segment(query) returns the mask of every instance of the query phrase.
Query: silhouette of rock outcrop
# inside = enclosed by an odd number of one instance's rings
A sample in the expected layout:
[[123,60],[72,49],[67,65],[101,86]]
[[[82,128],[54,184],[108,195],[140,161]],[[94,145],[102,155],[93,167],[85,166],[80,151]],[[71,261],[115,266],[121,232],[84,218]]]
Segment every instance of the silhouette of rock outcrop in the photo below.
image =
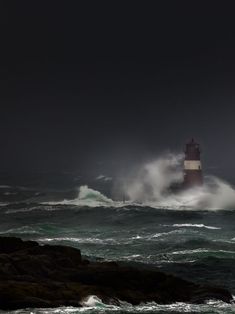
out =
[[36,242],[32,241],[23,241],[19,238],[7,237],[0,237],[0,308],[4,310],[10,310],[29,307],[48,307],[71,306],[80,306],[83,299],[90,295],[97,295],[104,303],[111,304],[119,304],[119,300],[125,301],[135,305],[145,302],[154,301],[161,304],[167,304],[175,302],[179,302],[202,303],[209,299],[217,299],[226,302],[230,302],[232,298],[230,292],[222,288],[199,285],[162,272],[146,270],[140,270],[134,267],[122,266],[115,262],[90,262],[82,258],[80,250],[71,247],[54,245],[40,245]]

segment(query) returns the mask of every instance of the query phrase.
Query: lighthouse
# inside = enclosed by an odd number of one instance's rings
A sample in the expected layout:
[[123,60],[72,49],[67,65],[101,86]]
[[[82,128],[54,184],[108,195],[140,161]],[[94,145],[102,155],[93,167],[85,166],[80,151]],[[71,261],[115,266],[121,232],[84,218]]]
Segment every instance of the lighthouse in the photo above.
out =
[[186,144],[185,154],[184,167],[184,185],[187,189],[188,188],[195,186],[201,186],[203,183],[203,178],[201,166],[200,153],[200,149],[199,144],[194,141],[194,139],[191,140],[191,141]]

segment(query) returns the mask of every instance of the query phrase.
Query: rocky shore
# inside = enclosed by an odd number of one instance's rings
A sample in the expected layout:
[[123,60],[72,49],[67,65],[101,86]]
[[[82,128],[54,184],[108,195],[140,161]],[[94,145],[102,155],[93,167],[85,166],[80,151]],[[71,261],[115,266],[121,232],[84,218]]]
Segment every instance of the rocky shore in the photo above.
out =
[[140,270],[136,268],[118,265],[116,262],[90,262],[82,258],[80,250],[71,247],[51,245],[40,245],[36,242],[32,241],[23,241],[19,238],[9,237],[0,237],[0,309],[9,310],[24,308],[71,306],[81,306],[84,299],[91,295],[97,295],[104,303],[111,304],[119,304],[119,300],[125,301],[134,305],[146,302],[154,301],[161,304],[167,304],[177,302],[202,303],[209,299],[215,299],[230,302],[232,298],[230,292],[222,288],[196,284],[162,272],[146,270]]

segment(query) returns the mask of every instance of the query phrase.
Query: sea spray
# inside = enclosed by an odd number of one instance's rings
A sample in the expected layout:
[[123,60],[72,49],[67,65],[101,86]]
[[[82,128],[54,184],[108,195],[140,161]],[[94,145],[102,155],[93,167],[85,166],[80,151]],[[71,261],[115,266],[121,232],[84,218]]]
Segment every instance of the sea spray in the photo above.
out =
[[203,186],[196,186],[185,190],[182,185],[184,172],[182,164],[183,160],[183,155],[179,154],[168,153],[163,155],[155,160],[143,164],[136,169],[130,169],[130,172],[115,181],[113,191],[113,199],[106,196],[100,192],[84,184],[78,188],[78,196],[73,199],[66,199],[62,201],[54,201],[46,202],[46,204],[55,205],[59,204],[64,205],[70,205],[82,207],[125,207],[130,205],[137,206],[147,206],[155,208],[159,208],[183,210],[193,210],[197,209],[208,210],[229,209],[235,207],[235,190],[230,184],[214,176],[205,176]]
[[150,201],[156,201],[163,197],[167,192],[168,188],[173,184],[182,182],[183,178],[183,174],[180,166],[181,166],[183,155],[176,155],[168,153],[168,154],[159,158],[158,159],[143,165],[138,169],[136,173],[126,177],[125,181],[125,191],[123,191],[127,196],[129,200],[141,202]]
[[[100,192],[86,186],[81,186],[79,189],[78,196],[74,199],[66,199],[62,201],[52,201],[43,203],[46,205],[69,205],[81,207],[88,207],[92,208],[101,207],[117,207],[115,208],[121,207],[125,208],[129,206],[135,206],[142,207],[146,206],[154,208],[162,208],[171,210],[222,210],[233,209],[235,205],[235,190],[227,183],[217,178],[211,177],[207,177],[205,181],[209,180],[214,182],[213,186],[205,182],[203,187],[197,187],[176,192],[163,191],[161,193],[157,190],[155,190],[154,194],[150,184],[147,189],[140,183],[135,182],[133,187],[132,185],[128,191],[130,195],[139,197],[130,198],[126,201],[115,201],[107,197]],[[14,212],[32,210],[32,208],[28,209],[22,209],[12,210],[9,212]],[[158,198],[152,197],[158,195]]]
[[[130,172],[116,182],[115,192],[118,192],[119,196],[124,195],[131,202],[135,203],[135,202],[158,208],[161,207],[173,209],[227,209],[235,206],[235,191],[230,184],[214,176],[205,176],[204,185],[202,186],[196,186],[189,189],[183,189],[182,185],[184,173],[182,164],[183,160],[183,154],[178,154],[168,153],[161,156],[155,160],[142,165],[134,172],[130,170]],[[174,186],[178,186],[178,190],[174,190]]]
[[91,188],[90,189],[87,185],[83,185],[78,188],[78,196],[74,199],[66,199],[62,201],[50,202],[46,202],[46,204],[56,205],[60,204],[65,205],[73,205],[78,206],[93,207],[97,207],[101,206],[104,207],[109,206],[113,207],[115,206],[115,202],[111,199],[107,197],[100,192]]

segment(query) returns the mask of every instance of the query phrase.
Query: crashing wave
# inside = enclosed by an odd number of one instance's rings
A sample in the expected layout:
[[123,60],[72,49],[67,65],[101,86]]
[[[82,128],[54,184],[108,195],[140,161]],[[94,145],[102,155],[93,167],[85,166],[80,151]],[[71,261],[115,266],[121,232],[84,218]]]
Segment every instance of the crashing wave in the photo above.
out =
[[62,201],[52,202],[47,202],[46,204],[56,205],[60,204],[65,205],[72,205],[88,207],[116,207],[121,205],[121,203],[120,202],[116,202],[102,194],[102,193],[89,187],[86,185],[79,187],[78,196],[74,199],[69,199],[71,200],[66,199]]
[[[33,313],[42,314],[49,313],[47,314],[68,313],[76,314],[79,313],[92,313],[96,314],[97,312],[102,313],[160,313],[164,314],[173,313],[227,313],[234,313],[234,305],[225,303],[221,301],[209,300],[204,304],[192,304],[180,302],[169,304],[158,304],[154,302],[150,302],[134,306],[126,302],[120,301],[119,300],[120,306],[110,305],[104,304],[96,295],[90,296],[81,302],[82,307],[63,307],[52,309],[54,308],[48,308],[33,310],[35,309],[25,309],[23,312],[27,314]],[[15,314],[22,313],[22,310],[15,311],[10,311],[7,313]]]
[[229,184],[213,177],[208,178],[213,185],[205,183],[204,187],[197,187],[179,192],[174,194],[174,193],[165,194],[154,200],[149,200],[145,197],[143,201],[132,199],[134,200],[129,199],[128,201],[115,201],[107,197],[100,192],[91,188],[86,185],[80,186],[78,196],[73,199],[66,199],[62,201],[55,201],[43,203],[49,205],[70,205],[84,207],[103,207],[128,208],[128,206],[145,207],[145,206],[158,209],[177,210],[212,210],[235,209],[235,191]]
[[65,205],[71,205],[87,207],[121,207],[136,206],[138,207],[145,206],[162,209],[185,210],[210,210],[235,209],[235,191],[233,187],[226,182],[218,178],[211,176],[205,176],[204,185],[200,187],[194,187],[190,189],[178,189],[174,192],[171,187],[182,183],[183,178],[182,159],[182,155],[167,154],[156,160],[141,166],[133,174],[127,174],[125,178],[122,178],[115,183],[113,192],[115,199],[123,199],[123,195],[127,201],[115,201],[98,191],[91,188],[86,185],[80,186],[76,199],[65,200],[58,202],[49,202],[49,204],[54,205],[60,204]]

